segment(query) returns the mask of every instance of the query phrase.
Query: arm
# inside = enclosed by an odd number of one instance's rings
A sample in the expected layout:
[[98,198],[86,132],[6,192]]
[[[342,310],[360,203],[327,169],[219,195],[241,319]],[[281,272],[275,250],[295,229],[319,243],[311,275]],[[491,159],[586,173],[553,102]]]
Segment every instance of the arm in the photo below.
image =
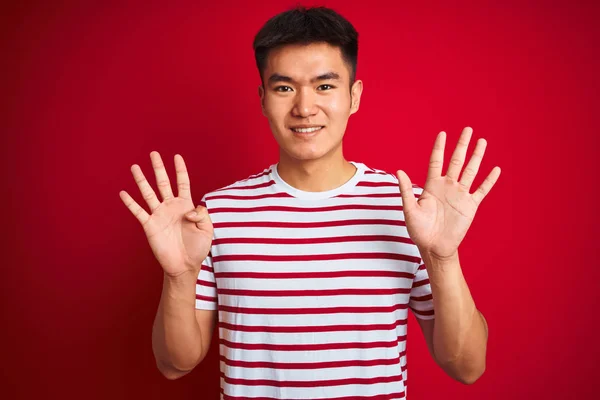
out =
[[436,318],[436,322],[419,321],[426,338],[429,349],[437,363],[452,377],[464,383],[471,383],[477,380],[485,369],[487,337],[487,323],[475,305],[463,276],[458,255],[458,249],[469,228],[482,201],[495,184],[500,174],[500,168],[495,166],[475,192],[470,193],[471,186],[480,166],[487,143],[484,139],[479,139],[466,168],[462,171],[468,146],[472,133],[472,128],[464,128],[454,151],[445,176],[442,172],[445,144],[445,132],[441,132],[436,139],[431,156],[426,184],[417,201],[410,178],[401,170],[397,172],[400,187],[405,222],[409,235],[418,248],[427,271]]
[[159,199],[138,165],[132,165],[131,171],[143,197],[149,208],[150,214],[143,208],[125,191],[119,191],[120,199],[141,224],[154,254],[163,269],[163,289],[152,332],[152,346],[158,368],[168,379],[176,379],[188,373],[203,359],[208,350],[217,315],[216,311],[195,311],[196,285],[204,261],[206,261],[211,247],[214,230],[208,211],[204,206],[194,207],[191,195],[189,178],[183,156],[174,155],[178,196],[174,195],[164,164],[158,152],[152,152],[150,156],[162,202]]
[[169,379],[176,379],[185,375],[203,360],[208,351],[213,333],[217,310],[195,310],[195,290],[197,277],[192,274],[183,274],[176,279],[165,274],[162,293],[152,332],[152,346],[157,365],[162,374]]
[[430,258],[425,258],[431,287],[436,318],[431,320],[426,320],[417,318],[431,354],[436,362],[450,377],[464,384],[472,384],[485,372],[487,339],[488,335],[487,324],[482,314],[476,309],[457,257],[444,262],[436,261]]

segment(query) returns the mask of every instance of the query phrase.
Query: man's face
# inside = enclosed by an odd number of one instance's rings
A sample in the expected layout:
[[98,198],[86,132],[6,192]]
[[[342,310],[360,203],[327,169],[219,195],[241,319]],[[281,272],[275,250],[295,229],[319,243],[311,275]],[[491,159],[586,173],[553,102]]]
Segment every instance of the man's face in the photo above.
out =
[[271,129],[280,149],[280,156],[300,161],[315,160],[341,150],[341,144],[349,116],[357,111],[362,90],[362,82],[355,81],[350,91],[350,67],[344,62],[340,48],[322,43],[316,43],[307,45],[288,45],[272,50],[269,54],[263,76],[264,86],[259,89],[264,115],[268,118]]

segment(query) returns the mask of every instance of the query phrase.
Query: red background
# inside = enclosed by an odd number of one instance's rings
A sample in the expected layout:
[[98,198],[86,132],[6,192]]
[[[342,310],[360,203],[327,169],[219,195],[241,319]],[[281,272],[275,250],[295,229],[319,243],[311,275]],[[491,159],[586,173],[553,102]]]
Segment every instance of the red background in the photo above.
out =
[[[118,197],[123,188],[142,201],[128,168],[136,162],[151,176],[149,151],[159,150],[173,175],[173,154],[182,153],[189,167],[195,202],[206,192],[256,173],[277,160],[277,148],[258,104],[258,78],[251,46],[253,35],[269,17],[294,5],[294,1],[236,2],[177,2],[150,5],[146,2],[40,2],[22,2],[0,13],[2,60],[0,126],[2,182],[2,342],[0,396],[7,399],[44,397],[68,399],[173,398],[218,399],[218,347],[213,347],[206,361],[179,381],[166,381],[155,367],[151,347],[151,327],[160,295],[162,274],[139,225]],[[475,136],[488,139],[488,150],[476,185],[497,164],[503,169],[500,180],[483,204],[460,250],[465,275],[477,304],[487,317],[490,329],[487,372],[473,387],[452,381],[432,362],[413,318],[409,326],[409,399],[472,399],[587,398],[593,394],[594,364],[600,351],[596,335],[598,274],[596,175],[599,96],[599,7],[590,2],[529,2],[417,5],[412,2],[374,2],[324,1],[351,20],[360,33],[358,78],[366,85],[359,113],[351,118],[345,141],[346,158],[392,172],[404,168],[415,183],[424,184],[430,150],[437,131],[447,130],[449,146],[453,147],[463,126],[473,126]]]

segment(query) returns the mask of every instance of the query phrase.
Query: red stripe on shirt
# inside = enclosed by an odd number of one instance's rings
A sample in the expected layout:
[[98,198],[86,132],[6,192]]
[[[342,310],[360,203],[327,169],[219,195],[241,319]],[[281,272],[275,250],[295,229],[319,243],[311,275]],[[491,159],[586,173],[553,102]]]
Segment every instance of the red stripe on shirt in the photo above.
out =
[[398,336],[397,340],[389,341],[363,342],[328,343],[318,344],[280,344],[258,343],[242,343],[234,342],[223,339],[218,340],[220,344],[232,349],[257,350],[290,351],[307,351],[330,350],[355,349],[389,348],[397,347],[399,342],[406,341],[406,335]]
[[262,379],[248,379],[230,378],[221,372],[221,377],[228,383],[237,385],[258,386],[286,387],[291,388],[310,387],[314,387],[352,385],[379,384],[400,381],[403,379],[402,374],[394,376],[366,378],[350,378],[342,379],[320,380],[298,381],[281,381]]
[[218,288],[219,294],[227,295],[248,296],[271,297],[296,297],[319,296],[359,295],[382,295],[405,294],[410,293],[411,289],[407,288],[375,289],[335,289],[313,290],[254,290],[234,289]]
[[422,280],[417,282],[413,282],[413,283],[412,287],[414,288],[424,286],[430,283],[429,279],[424,279]]
[[270,198],[292,198],[293,196],[287,193],[283,192],[279,192],[277,193],[271,193],[256,195],[215,195],[207,196],[205,200],[222,200],[226,199],[233,200],[252,200]]
[[347,205],[317,207],[308,207],[274,206],[248,207],[244,208],[240,207],[226,207],[214,208],[210,210],[210,214],[225,213],[225,212],[234,213],[259,212],[275,211],[292,212],[323,212],[345,210],[378,210],[403,211],[403,207],[398,205],[371,205],[349,204]]
[[264,279],[308,279],[331,278],[360,277],[389,277],[413,279],[415,274],[401,271],[379,271],[359,270],[351,271],[334,271],[312,272],[218,272],[213,275],[217,278],[241,278]]
[[395,192],[393,193],[376,193],[354,194],[341,194],[335,197],[340,198],[397,198],[401,199],[401,195],[400,192]]
[[432,294],[427,294],[429,295],[421,296],[412,296],[410,297],[410,301],[428,301],[433,299]]
[[[291,369],[307,370],[335,368],[369,366],[374,366],[395,365],[400,363],[401,355],[395,358],[387,359],[359,360],[346,360],[322,362],[298,363],[273,362],[261,361],[247,361],[231,360],[221,355],[220,358],[225,364],[232,367],[253,368]],[[402,365],[401,372],[405,369]]]
[[218,326],[231,331],[253,332],[274,333],[307,333],[330,332],[344,332],[349,331],[356,332],[360,332],[395,329],[399,326],[407,324],[407,319],[401,319],[389,324],[369,324],[357,325],[353,324],[347,325],[292,326],[255,326],[235,324],[219,321]]
[[415,309],[416,308],[411,307],[411,310],[416,314],[424,316],[430,316],[435,314],[433,313],[435,313],[433,309],[431,310],[423,310],[423,311]]
[[[401,399],[405,397],[405,392],[397,392],[395,393],[378,395],[370,396],[352,396],[320,398],[313,398],[310,400],[388,400]],[[305,399],[286,399],[266,397],[252,397],[236,396],[232,396],[225,394],[223,388],[221,391],[224,400],[307,400]]]
[[340,254],[318,254],[296,255],[274,255],[252,254],[233,254],[213,257],[213,263],[228,261],[300,261],[314,261],[335,260],[358,259],[378,259],[399,260],[417,263],[419,257],[412,256],[404,254],[392,253],[342,253]]
[[260,173],[253,175],[249,176],[246,180],[243,181],[247,181],[251,179],[261,178],[261,177],[269,175],[271,173],[271,169],[264,171]]
[[398,183],[390,182],[380,182],[366,181],[362,181],[356,184],[356,186],[363,187],[392,187],[399,188],[399,184]]
[[292,228],[296,229],[311,228],[336,227],[339,226],[366,225],[377,225],[400,226],[405,226],[405,221],[401,220],[387,219],[358,219],[354,220],[342,220],[313,222],[288,222],[266,221],[247,221],[225,222],[216,222],[212,224],[215,229],[222,228],[262,227],[281,228]]
[[376,171],[372,169],[366,169],[364,172],[365,175],[370,175],[368,174],[375,175],[390,175],[390,174],[384,171]]
[[221,311],[239,314],[286,315],[299,315],[322,314],[355,313],[380,313],[391,312],[402,309],[407,309],[409,304],[397,304],[390,306],[349,307],[334,307],[312,308],[248,308],[233,306],[219,305],[219,310]]
[[240,186],[230,186],[218,189],[213,192],[220,192],[228,190],[247,190],[263,188],[272,186],[276,184],[274,180],[270,180],[269,182],[266,182],[254,185]]
[[196,295],[196,299],[205,301],[210,302],[217,302],[217,298],[215,297],[210,297],[197,294]]
[[369,242],[373,241],[394,242],[410,244],[415,244],[410,237],[405,237],[389,235],[357,235],[355,236],[316,237],[302,238],[245,238],[241,237],[227,238],[217,238],[212,241],[213,246],[224,244],[313,244],[332,243],[359,242]]

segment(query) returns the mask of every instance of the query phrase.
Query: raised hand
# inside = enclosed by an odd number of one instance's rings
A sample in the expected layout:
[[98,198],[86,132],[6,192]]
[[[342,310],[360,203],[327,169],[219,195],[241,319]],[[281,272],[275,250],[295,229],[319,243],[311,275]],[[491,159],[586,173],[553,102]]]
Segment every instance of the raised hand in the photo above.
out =
[[423,192],[417,201],[413,193],[411,181],[405,172],[400,169],[397,173],[402,198],[406,224],[409,235],[421,252],[440,259],[445,259],[455,255],[473,220],[479,205],[495,184],[500,174],[500,168],[495,166],[476,191],[471,194],[470,189],[483,157],[487,142],[483,139],[478,140],[471,158],[459,179],[472,133],[472,129],[468,127],[463,130],[452,156],[445,176],[442,176],[442,171],[446,136],[445,132],[440,132],[437,136],[431,156],[428,174]]
[[121,191],[119,195],[123,202],[142,225],[153,252],[166,274],[172,277],[176,277],[187,272],[199,273],[203,261],[209,253],[213,236],[213,226],[207,211],[204,207],[199,206],[194,209],[194,204],[191,197],[189,176],[183,158],[177,154],[174,159],[177,178],[178,196],[174,197],[168,176],[160,156],[158,152],[152,152],[150,156],[155,174],[158,188],[163,200],[161,203],[138,165],[132,165],[131,171],[143,197],[146,201],[150,210],[150,215],[125,191]]

